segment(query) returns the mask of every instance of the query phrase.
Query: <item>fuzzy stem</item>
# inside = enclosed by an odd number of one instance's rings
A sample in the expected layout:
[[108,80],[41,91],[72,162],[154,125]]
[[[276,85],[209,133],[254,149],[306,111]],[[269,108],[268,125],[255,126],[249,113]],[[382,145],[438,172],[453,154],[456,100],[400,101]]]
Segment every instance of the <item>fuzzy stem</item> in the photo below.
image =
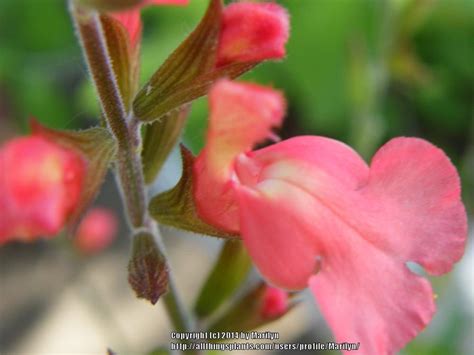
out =
[[[98,14],[94,11],[89,11],[76,7],[73,0],[70,0],[70,10],[77,32],[79,40],[94,84],[98,94],[99,99],[109,130],[113,133],[118,145],[118,153],[116,177],[119,186],[122,192],[122,198],[132,231],[144,228],[152,231],[159,250],[166,258],[166,253],[157,224],[150,217],[146,208],[146,194],[139,149],[140,144],[139,125],[128,125],[127,115],[109,56],[107,46]],[[178,293],[170,269],[168,282],[170,291],[163,297],[165,307],[176,331],[189,332],[193,331],[193,321],[183,305]]]
[[117,163],[118,179],[123,195],[129,223],[136,228],[144,225],[144,217],[146,213],[144,189],[140,188],[143,184],[140,159],[136,155],[136,148],[127,124],[127,115],[109,56],[107,46],[99,17],[96,12],[84,10],[74,6],[72,0],[70,8],[89,71],[98,95],[102,110],[109,129],[113,134],[118,144],[118,158]]

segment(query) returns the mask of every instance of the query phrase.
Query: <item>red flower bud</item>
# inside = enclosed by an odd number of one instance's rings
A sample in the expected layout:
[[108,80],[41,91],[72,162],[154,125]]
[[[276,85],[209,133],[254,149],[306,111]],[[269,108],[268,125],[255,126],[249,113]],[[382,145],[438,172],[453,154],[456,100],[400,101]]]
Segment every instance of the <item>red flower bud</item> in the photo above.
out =
[[287,292],[281,289],[271,286],[267,286],[264,292],[261,309],[261,313],[262,317],[267,318],[275,318],[280,316],[284,314],[288,310],[289,304],[288,300],[289,298]]
[[289,36],[289,19],[287,11],[282,7],[274,3],[237,2],[230,5],[224,9],[217,58],[217,66],[221,66],[235,62],[256,62],[268,59],[279,59],[284,57],[286,53],[285,46]]
[[39,135],[34,135],[27,137],[16,138],[5,143],[0,149],[0,204],[2,208],[0,215],[0,244],[9,240],[15,239],[29,241],[41,236],[54,236],[59,232],[78,202],[86,169],[85,161],[78,153],[63,148]]
[[76,247],[82,252],[86,254],[91,254],[96,253],[104,249],[111,244],[116,236],[118,225],[116,215],[109,210],[102,208],[92,208],[87,214],[81,222],[77,230],[75,241]]

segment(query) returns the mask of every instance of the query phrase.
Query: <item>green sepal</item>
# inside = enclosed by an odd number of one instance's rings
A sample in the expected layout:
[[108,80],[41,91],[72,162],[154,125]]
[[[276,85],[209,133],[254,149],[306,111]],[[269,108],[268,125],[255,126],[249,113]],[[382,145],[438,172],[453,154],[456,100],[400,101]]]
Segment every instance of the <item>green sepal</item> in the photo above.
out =
[[116,156],[116,142],[109,132],[105,129],[100,127],[96,127],[80,131],[63,131],[49,128],[42,126],[37,120],[31,120],[30,124],[33,133],[43,136],[66,148],[77,152],[83,156],[87,164],[86,175],[81,192],[80,199],[76,208],[68,220],[68,224],[73,230],[81,216],[95,198],[103,182],[109,166]]
[[106,14],[100,14],[100,20],[107,45],[108,52],[115,76],[126,111],[128,112],[135,93],[138,80],[138,54],[137,50],[132,48],[126,28],[117,20],[111,16]]
[[282,317],[295,307],[299,303],[294,298],[290,300],[288,307],[285,313],[274,317],[263,316],[261,311],[266,287],[268,287],[263,281],[252,288],[232,305],[222,316],[209,326],[208,331],[213,332],[236,331],[250,331],[270,323]]
[[185,124],[189,109],[187,106],[174,111],[167,116],[155,121],[149,125],[144,127],[145,131],[143,144],[142,157],[142,163],[145,182],[150,185],[158,174],[171,151],[178,141]]
[[161,224],[171,226],[180,229],[201,234],[225,238],[235,238],[239,236],[222,231],[206,223],[199,218],[194,201],[193,194],[193,168],[194,158],[191,152],[182,145],[180,145],[181,151],[183,169],[181,178],[175,187],[152,198],[149,205],[149,211],[152,217]]
[[165,258],[159,250],[152,234],[146,231],[140,231],[133,236],[133,242],[132,251],[128,267],[128,281],[138,298],[143,298],[155,305],[161,295],[168,291],[168,268]]
[[200,318],[204,318],[210,316],[216,310],[231,296],[237,291],[245,280],[251,268],[252,263],[248,254],[240,240],[227,240],[224,244],[220,253],[219,257],[200,292],[194,309],[196,314]]
[[188,81],[178,83],[164,91],[156,90],[152,98],[147,97],[146,92],[140,91],[134,102],[134,111],[137,118],[145,122],[153,121],[174,110],[207,94],[212,85],[221,78],[234,79],[255,67],[259,63],[253,62],[245,62],[243,63],[233,63],[202,74]]
[[219,33],[223,6],[221,0],[211,0],[205,15],[196,28],[168,58],[140,91],[134,101],[133,106],[135,115],[139,120],[148,122],[159,118],[164,114],[180,106],[167,107],[164,113],[155,109],[155,106],[161,102],[165,98],[175,91],[168,90],[179,84],[186,85],[198,76],[211,70],[215,64]]

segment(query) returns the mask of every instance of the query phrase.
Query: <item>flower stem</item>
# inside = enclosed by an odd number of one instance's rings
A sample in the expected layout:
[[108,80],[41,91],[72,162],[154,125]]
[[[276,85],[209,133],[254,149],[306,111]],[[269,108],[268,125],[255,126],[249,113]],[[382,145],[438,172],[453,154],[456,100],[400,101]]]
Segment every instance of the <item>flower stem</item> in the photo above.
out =
[[[125,108],[109,56],[107,46],[99,16],[95,11],[82,9],[74,5],[74,1],[70,0],[70,10],[90,73],[99,98],[100,104],[109,129],[113,133],[118,145],[118,154],[116,176],[121,192],[131,230],[146,229],[152,233],[158,248],[166,258],[166,251],[156,222],[150,218],[146,206],[146,192],[139,150],[140,142],[140,125],[129,125]],[[164,297],[165,308],[175,329],[180,332],[189,332],[193,331],[194,322],[185,308],[177,291],[171,271],[169,269],[169,291]]]

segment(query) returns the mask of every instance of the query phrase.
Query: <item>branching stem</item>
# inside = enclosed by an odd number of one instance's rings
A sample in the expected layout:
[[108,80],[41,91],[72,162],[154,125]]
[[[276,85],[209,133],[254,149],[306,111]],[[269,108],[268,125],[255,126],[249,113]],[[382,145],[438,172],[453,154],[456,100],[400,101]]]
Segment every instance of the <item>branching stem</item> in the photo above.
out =
[[[135,120],[129,120],[120,92],[110,59],[106,42],[99,16],[95,11],[87,10],[78,7],[70,0],[70,10],[87,65],[97,92],[101,107],[109,129],[113,134],[117,142],[118,150],[116,178],[122,194],[122,198],[131,230],[145,229],[154,235],[155,241],[160,252],[166,257],[166,251],[156,222],[150,218],[146,206],[146,190],[143,175],[139,149],[140,143],[140,124]],[[185,308],[177,291],[171,270],[169,270],[169,292],[163,297],[165,308],[176,331],[183,332],[190,332],[194,330],[194,321]]]

